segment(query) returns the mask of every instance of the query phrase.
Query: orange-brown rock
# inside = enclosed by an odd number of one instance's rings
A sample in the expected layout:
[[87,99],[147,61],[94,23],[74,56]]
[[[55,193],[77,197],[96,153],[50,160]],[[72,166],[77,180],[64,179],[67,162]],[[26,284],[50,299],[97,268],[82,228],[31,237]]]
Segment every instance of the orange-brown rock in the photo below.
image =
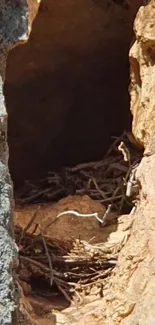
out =
[[130,91],[131,97],[131,109],[133,116],[133,124],[132,126],[133,132],[138,141],[143,145],[145,149],[145,153],[148,155],[155,153],[155,99],[154,95],[155,87],[154,68],[155,60],[155,23],[154,19],[155,13],[155,1],[151,0],[147,6],[142,6],[139,10],[134,25],[136,39],[130,51],[131,79]]

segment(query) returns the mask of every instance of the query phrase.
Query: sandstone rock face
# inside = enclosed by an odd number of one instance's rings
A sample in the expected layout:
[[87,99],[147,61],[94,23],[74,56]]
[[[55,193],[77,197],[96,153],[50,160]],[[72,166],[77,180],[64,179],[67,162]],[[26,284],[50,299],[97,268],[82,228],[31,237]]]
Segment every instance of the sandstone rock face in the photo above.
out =
[[150,1],[148,5],[140,8],[135,21],[135,30],[136,40],[130,51],[131,75],[131,109],[133,116],[133,132],[138,141],[145,147],[145,156],[142,160],[138,168],[136,177],[139,183],[140,192],[138,205],[135,215],[130,238],[119,256],[119,264],[109,284],[109,289],[103,301],[103,306],[105,302],[105,320],[104,324],[111,325],[118,324],[127,325],[134,324],[146,325],[155,323],[155,315],[154,311],[155,301],[154,261],[155,245],[154,235],[155,227],[155,205],[154,201],[155,189],[155,178],[154,174],[155,166],[154,142],[155,132],[154,91],[155,87],[154,80],[154,52],[155,46],[154,27],[155,1]]
[[105,298],[106,304],[105,312],[106,316],[104,324],[112,325],[120,324],[124,325],[137,324],[143,325],[154,324],[155,320],[154,305],[155,307],[155,290],[154,271],[155,263],[154,265],[155,243],[154,235],[155,227],[155,205],[154,201],[155,185],[154,168],[155,170],[155,155],[148,157],[144,157],[137,171],[137,178],[139,182],[141,190],[140,191],[140,200],[135,215],[130,238],[124,248],[123,248],[119,258],[119,264],[109,284],[109,289]]
[[136,39],[130,51],[131,77],[131,84],[130,88],[131,100],[131,109],[133,116],[133,132],[138,141],[145,147],[145,151],[146,155],[155,153],[155,102],[154,98],[155,82],[154,75],[155,53],[155,25],[154,21],[155,9],[155,1],[151,0],[148,5],[140,8],[135,21],[134,27]]
[[35,14],[34,9],[33,7],[33,15],[29,19],[29,9],[26,0],[16,1],[18,0],[12,1],[0,0],[0,13],[1,17],[0,22],[0,324],[5,325],[12,324],[12,313],[15,308],[15,300],[11,267],[14,263],[14,258],[16,257],[17,253],[13,238],[12,211],[12,185],[8,169],[8,157],[7,134],[7,115],[3,93],[3,87],[6,63],[7,55],[10,48],[14,47],[18,43],[27,41],[31,28],[32,20]]

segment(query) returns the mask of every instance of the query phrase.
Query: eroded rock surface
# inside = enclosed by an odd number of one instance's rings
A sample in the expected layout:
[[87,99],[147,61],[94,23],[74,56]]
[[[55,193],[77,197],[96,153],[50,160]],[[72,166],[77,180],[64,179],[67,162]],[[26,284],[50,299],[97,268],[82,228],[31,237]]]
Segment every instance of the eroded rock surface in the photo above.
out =
[[154,108],[155,104],[154,97],[155,82],[154,78],[155,50],[155,24],[154,20],[155,10],[155,1],[151,0],[147,6],[143,6],[140,8],[135,21],[134,27],[136,39],[130,51],[131,75],[131,85],[130,89],[131,99],[131,109],[133,116],[133,132],[138,141],[144,145],[146,154],[151,154],[155,152],[155,115]]
[[155,323],[155,315],[154,311],[155,299],[155,291],[154,270],[155,264],[154,260],[155,244],[154,236],[155,226],[155,220],[154,216],[155,210],[154,198],[155,188],[154,176],[153,176],[155,165],[155,155],[143,158],[141,163],[137,172],[137,177],[139,181],[141,189],[140,192],[140,201],[135,214],[130,238],[120,254],[118,267],[115,270],[115,275],[111,278],[107,296],[105,297],[106,303],[106,317],[105,324],[120,324],[127,325],[131,324],[135,325],[138,324],[142,325],[153,324]]
[[7,55],[10,48],[14,47],[18,43],[27,41],[31,28],[32,18],[29,20],[29,8],[26,0],[16,1],[9,1],[1,0],[0,3],[0,76],[0,325],[12,324],[12,313],[15,309],[15,303],[19,304],[15,300],[11,266],[13,266],[15,256],[16,258],[17,252],[13,238],[13,232],[12,207],[13,203],[12,194],[12,185],[8,169],[8,157],[7,134],[7,115],[3,93],[3,87],[6,63]]

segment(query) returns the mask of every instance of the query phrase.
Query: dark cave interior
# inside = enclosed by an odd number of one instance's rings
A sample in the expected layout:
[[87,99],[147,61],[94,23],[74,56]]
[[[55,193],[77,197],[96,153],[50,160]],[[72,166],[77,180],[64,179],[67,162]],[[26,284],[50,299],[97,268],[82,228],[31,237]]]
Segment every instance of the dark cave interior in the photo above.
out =
[[[124,130],[129,130],[131,125],[130,106],[130,99],[128,91],[129,81],[129,66],[128,53],[133,34],[133,20],[140,4],[140,0],[128,7],[124,6],[124,1],[104,1],[81,0],[52,2],[51,0],[43,0],[38,14],[33,24],[32,32],[29,40],[26,44],[16,47],[9,53],[6,72],[6,78],[4,90],[8,114],[8,136],[10,155],[9,164],[11,174],[15,187],[22,185],[26,179],[38,179],[51,170],[58,170],[63,166],[72,166],[79,163],[97,160],[101,159],[109,146],[112,136],[120,135]],[[110,6],[105,5],[110,2]]]

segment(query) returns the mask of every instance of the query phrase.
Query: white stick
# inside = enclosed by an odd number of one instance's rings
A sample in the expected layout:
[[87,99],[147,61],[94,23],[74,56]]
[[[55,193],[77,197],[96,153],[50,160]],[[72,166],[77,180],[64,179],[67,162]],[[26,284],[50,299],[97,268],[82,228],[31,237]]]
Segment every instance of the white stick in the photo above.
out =
[[87,214],[83,214],[76,212],[78,211],[68,210],[70,211],[65,211],[57,215],[57,216],[55,220],[59,218],[59,217],[63,215],[72,214],[76,216],[83,217],[94,217],[101,223],[103,223],[103,221],[98,215],[98,213]]

